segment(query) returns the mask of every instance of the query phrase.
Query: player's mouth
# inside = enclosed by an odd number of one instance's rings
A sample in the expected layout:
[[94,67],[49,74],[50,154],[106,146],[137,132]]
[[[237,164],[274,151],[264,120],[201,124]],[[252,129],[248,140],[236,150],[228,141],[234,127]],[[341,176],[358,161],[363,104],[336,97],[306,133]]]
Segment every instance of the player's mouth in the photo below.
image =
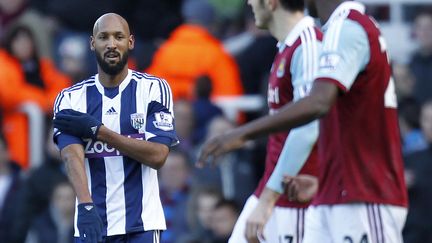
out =
[[115,61],[119,59],[120,55],[118,52],[106,52],[104,56],[107,61]]

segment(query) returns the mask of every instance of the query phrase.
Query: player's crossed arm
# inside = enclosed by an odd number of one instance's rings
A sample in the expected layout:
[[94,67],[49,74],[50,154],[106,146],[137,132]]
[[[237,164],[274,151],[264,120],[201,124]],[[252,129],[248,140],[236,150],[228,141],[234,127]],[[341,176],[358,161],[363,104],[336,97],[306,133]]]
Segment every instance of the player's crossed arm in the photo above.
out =
[[54,123],[54,127],[65,133],[81,138],[90,138],[104,142],[117,149],[122,153],[134,159],[139,162],[148,166],[154,169],[159,169],[164,163],[169,152],[169,149],[167,145],[143,140],[138,140],[133,138],[129,138],[115,132],[106,127],[99,121],[97,119],[86,113],[79,112],[71,109],[66,109],[58,112],[53,122]]

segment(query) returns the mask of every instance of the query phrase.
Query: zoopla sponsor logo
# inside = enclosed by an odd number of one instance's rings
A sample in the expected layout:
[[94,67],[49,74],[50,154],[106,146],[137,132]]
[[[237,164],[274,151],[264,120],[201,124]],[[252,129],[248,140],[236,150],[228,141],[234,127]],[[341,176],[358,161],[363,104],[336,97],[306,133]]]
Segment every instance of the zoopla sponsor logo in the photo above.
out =
[[120,156],[120,152],[114,148],[109,146],[109,145],[100,141],[93,142],[92,140],[88,140],[86,145],[85,152],[86,157],[89,158],[109,157],[110,156]]
[[[121,156],[122,154],[116,149],[101,141],[94,141],[90,139],[89,140],[85,140],[86,144],[85,149],[85,157],[88,158],[98,158],[116,156]],[[135,138],[141,140],[143,139],[143,135],[139,134],[134,134],[126,136],[128,137]]]

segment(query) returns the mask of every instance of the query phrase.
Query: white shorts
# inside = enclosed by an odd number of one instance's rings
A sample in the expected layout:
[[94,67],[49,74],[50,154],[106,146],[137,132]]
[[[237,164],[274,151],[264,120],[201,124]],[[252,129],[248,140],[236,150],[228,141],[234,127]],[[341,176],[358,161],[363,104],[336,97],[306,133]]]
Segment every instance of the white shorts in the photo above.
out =
[[354,204],[328,205],[310,206],[306,214],[305,233],[303,243],[399,243],[403,243],[402,230],[405,223],[407,212],[407,208],[390,205],[362,203]]
[[[303,226],[306,209],[297,208],[275,207],[272,214],[264,228],[264,236],[266,240],[265,243],[300,243],[303,236]],[[236,223],[228,243],[247,243],[245,236],[245,231],[246,221],[251,212],[253,211],[258,203],[258,199],[254,194],[248,198],[240,215]]]

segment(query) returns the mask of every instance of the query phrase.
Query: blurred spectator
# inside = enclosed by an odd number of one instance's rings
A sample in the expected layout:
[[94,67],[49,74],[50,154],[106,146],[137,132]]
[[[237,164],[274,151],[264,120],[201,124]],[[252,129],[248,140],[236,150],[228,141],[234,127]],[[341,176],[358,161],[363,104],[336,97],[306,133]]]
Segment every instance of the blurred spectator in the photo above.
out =
[[205,0],[185,0],[182,10],[186,23],[181,25],[173,31],[167,41],[161,45],[156,52],[152,63],[146,71],[151,74],[162,77],[167,80],[171,87],[174,96],[174,100],[183,99],[193,100],[195,82],[198,77],[205,75],[209,76],[213,83],[213,91],[211,95],[212,99],[219,96],[233,96],[242,94],[242,88],[237,65],[232,57],[226,53],[220,41],[213,37],[206,28],[213,23],[214,11],[211,5]]
[[61,28],[79,32],[87,32],[90,26],[92,26],[97,18],[102,14],[116,10],[118,13],[123,15],[125,13],[128,1],[122,0],[110,0],[112,1],[98,0],[91,1],[81,0],[68,1],[60,0],[29,0],[30,6],[48,17],[53,19]]
[[239,207],[237,205],[235,201],[227,200],[220,200],[215,206],[214,210],[212,214],[212,218],[211,229],[215,238],[214,243],[224,243],[228,242],[229,238],[230,237],[240,213]]
[[20,17],[26,10],[28,6],[26,0],[1,0],[0,3],[0,37],[2,36],[3,30],[7,29],[10,25]]
[[28,140],[28,129],[27,119],[25,115],[19,111],[20,106],[27,102],[35,102],[46,116],[50,116],[56,95],[64,88],[70,85],[70,81],[68,77],[58,71],[52,62],[48,59],[39,56],[36,48],[37,44],[30,29],[25,26],[17,25],[8,32],[4,41],[4,49],[0,50],[0,75],[2,78],[0,81],[0,86],[9,91],[1,91],[7,94],[7,98],[1,101],[0,105],[4,112],[3,127],[4,131],[11,155],[12,160],[17,162],[24,169],[28,168],[29,155]]
[[0,0],[0,38],[3,38],[4,31],[12,27],[13,25],[18,24],[25,25],[29,26],[32,30],[39,45],[37,47],[40,55],[46,57],[52,57],[51,49],[52,45],[51,36],[51,30],[49,26],[42,15],[30,7],[29,0]]
[[[224,161],[216,168],[207,167],[200,169],[194,168],[192,171],[193,177],[192,179],[194,184],[201,185],[214,186],[223,189],[225,196],[231,199],[236,199],[239,203],[243,203],[244,201],[254,188],[256,184],[255,171],[252,165],[249,161],[253,154],[250,150],[239,150],[223,156],[220,159]],[[180,100],[174,104],[174,113],[176,120],[176,132],[181,142],[177,148],[187,152],[192,162],[195,161],[200,144],[194,138],[198,127],[203,125],[196,126],[194,121],[198,121],[196,117],[197,115],[201,122],[205,119],[202,114],[210,116],[208,107],[203,110],[195,110],[190,101]],[[212,136],[216,134],[224,132],[228,129],[233,128],[234,124],[226,118],[222,116],[217,116],[210,120],[206,120],[207,124],[207,136]]]
[[87,64],[88,47],[89,43],[88,39],[79,36],[75,36],[71,35],[73,36],[66,37],[62,40],[58,47],[58,60],[59,68],[66,74],[70,77],[73,83],[76,83],[87,78],[91,70]]
[[180,150],[175,149],[170,151],[170,152],[163,167],[159,171],[160,178],[160,194],[166,220],[167,224],[167,230],[163,232],[161,242],[164,243],[175,243],[181,234],[184,234],[189,231],[186,217],[187,213],[187,203],[189,199],[190,191],[190,179],[191,175],[189,158],[185,152]]
[[415,17],[414,32],[415,38],[417,39],[419,46],[418,50],[414,54],[412,58],[410,63],[410,67],[414,75],[415,79],[414,92],[414,96],[418,102],[423,103],[427,100],[432,99],[432,13],[428,12],[422,12]]
[[183,23],[183,20],[181,14],[181,8],[183,0],[131,0],[132,4],[129,4],[129,8],[127,15],[130,19],[129,23],[133,33],[135,36],[135,46],[133,54],[137,60],[137,68],[142,69],[146,69],[151,63],[153,56],[157,49],[160,43],[168,38],[173,30]]
[[189,227],[192,231],[179,239],[179,243],[190,243],[194,242],[207,243],[213,243],[214,237],[211,231],[211,224],[212,216],[214,208],[219,201],[223,199],[222,193],[220,191],[217,187],[202,186],[195,188],[188,203],[188,217]]
[[[46,16],[47,25],[54,29],[55,43],[54,49],[57,50],[64,40],[70,38],[80,38],[84,40],[88,43],[89,38],[88,27],[93,25],[94,21],[101,15],[108,12],[115,12],[125,17],[128,21],[132,32],[136,37],[135,49],[131,56],[138,56],[137,61],[138,68],[145,68],[150,64],[152,56],[156,48],[155,40],[168,38],[170,32],[182,22],[180,11],[182,0],[113,0],[109,1],[99,0],[92,1],[78,0],[73,1],[53,0],[30,0],[30,6]],[[86,56],[86,65],[91,71],[95,68],[91,53],[87,51]],[[75,14],[79,12],[79,19]]]
[[420,128],[419,120],[420,108],[416,100],[412,98],[405,98],[399,102],[398,106],[399,124],[402,140],[402,150],[405,155],[417,151],[427,148],[427,143]]
[[183,0],[132,0],[127,13],[126,16],[129,16],[132,30],[138,38],[145,41],[159,39],[167,39],[173,30],[182,23],[181,7]]
[[[207,166],[203,168],[195,168],[193,172],[195,184],[213,186],[217,187],[222,189],[223,194],[226,199],[231,199],[235,200],[242,206],[247,197],[253,192],[258,180],[255,176],[255,171],[253,163],[251,163],[252,157],[255,154],[251,151],[253,147],[231,152],[223,155],[215,159],[222,161],[217,163],[218,167]],[[213,118],[208,127],[207,139],[227,131],[234,128],[234,124],[226,118],[222,116]]]
[[[255,24],[255,20],[250,8],[245,9],[244,19],[245,27],[244,31],[225,40],[224,41],[224,45],[228,52],[232,54],[235,58],[239,67],[241,80],[244,91],[245,94],[266,96],[268,87],[267,79],[269,74],[274,57],[277,51],[277,42],[267,31],[258,29]],[[259,117],[263,114],[267,113],[267,106],[263,104],[262,109],[245,113],[245,121],[250,121]],[[262,147],[265,151],[265,142]]]
[[74,243],[74,227],[73,223],[74,221],[75,199],[75,193],[71,184],[66,180],[59,183],[54,187],[48,208],[39,216],[34,221],[27,237],[26,243]]
[[253,15],[248,7],[245,16],[245,23],[246,27],[244,32],[225,40],[224,44],[229,52],[233,54],[239,66],[242,83],[246,94],[261,94],[266,95],[267,87],[267,75],[269,74],[272,63],[277,50],[276,46],[277,42],[267,31],[257,29]]
[[219,18],[223,20],[230,20],[234,19],[239,15],[240,15],[242,10],[245,3],[243,0],[210,0],[209,2],[213,5],[215,9],[215,13],[218,17]]
[[413,96],[413,90],[415,82],[415,80],[414,76],[411,71],[407,65],[399,64],[394,64],[392,67],[393,75],[395,83],[395,89],[398,100],[398,102],[400,102],[405,99],[414,97]]
[[238,33],[243,31],[245,27],[244,28],[243,16],[244,18],[245,1],[239,0],[208,0],[210,4],[212,4],[215,11],[215,20],[210,30],[218,39],[224,40],[238,34]]
[[406,175],[409,175],[406,179],[410,201],[407,220],[404,231],[404,243],[413,243],[432,242],[432,221],[430,220],[432,216],[432,211],[429,209],[432,204],[432,180],[431,176],[432,172],[432,100],[427,102],[422,106],[421,113],[421,117],[420,121],[422,130],[429,145],[428,148],[410,155],[405,159],[406,163]]
[[[23,184],[18,192],[17,198],[19,199],[15,204],[14,217],[21,220],[16,220],[12,222],[12,238],[10,242],[17,243],[23,243],[32,221],[43,212],[47,210],[54,187],[61,182],[67,180],[64,164],[61,160],[59,151],[52,139],[52,129],[50,129],[50,134],[48,135],[46,148],[47,152],[46,161],[40,167],[31,169]],[[72,203],[76,200],[72,199]]]
[[60,29],[55,35],[53,39],[54,60],[56,64],[60,69],[60,70],[68,75],[72,78],[73,84],[82,81],[82,77],[87,77],[92,75],[97,72],[97,66],[95,61],[94,63],[94,53],[88,48],[89,42],[89,37],[92,33],[83,32],[79,32],[67,29]]
[[195,95],[196,99],[192,103],[194,115],[194,125],[193,141],[195,145],[201,143],[206,136],[209,123],[215,117],[223,115],[223,111],[210,100],[210,95],[213,88],[211,79],[207,76],[200,76],[196,81],[195,91]]
[[10,236],[11,222],[17,221],[12,213],[14,209],[16,198],[16,194],[20,186],[20,181],[19,174],[20,170],[18,166],[10,161],[5,140],[0,132],[0,242],[10,242]]
[[[96,19],[103,14],[115,11],[120,14],[126,14],[129,3],[133,0],[112,0],[108,1],[100,0],[89,1],[83,0],[66,1],[62,0],[29,0],[30,6],[45,16],[45,23],[51,30],[53,54],[53,59],[58,66],[65,72],[69,72],[69,69],[63,69],[65,62],[61,47],[74,40],[79,40],[86,43],[85,54],[82,60],[86,73],[86,77],[97,71],[96,64],[94,61],[94,55],[88,47],[91,33],[89,31],[89,27],[93,25]],[[73,81],[77,81],[73,75]],[[83,50],[77,50],[78,53]],[[76,16],[79,12],[79,17]],[[70,61],[70,59],[65,60]]]
[[178,146],[181,149],[188,152],[190,156],[195,156],[196,151],[195,150],[195,145],[193,139],[193,135],[195,127],[194,120],[194,113],[192,103],[189,101],[180,99],[182,100],[175,101],[174,108],[175,124],[177,136],[179,137],[180,143]]

